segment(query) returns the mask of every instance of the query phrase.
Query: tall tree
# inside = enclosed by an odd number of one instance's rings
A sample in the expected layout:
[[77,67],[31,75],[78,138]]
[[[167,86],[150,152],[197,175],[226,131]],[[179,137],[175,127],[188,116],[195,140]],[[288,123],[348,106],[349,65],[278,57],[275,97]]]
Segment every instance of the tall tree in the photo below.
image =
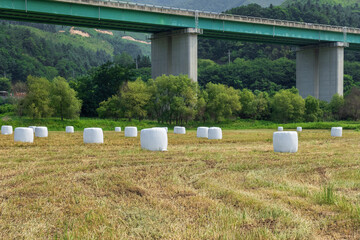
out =
[[8,78],[2,77],[0,77],[0,91],[10,91],[11,89],[11,82]]
[[71,119],[79,117],[80,112],[81,108],[81,101],[76,96],[75,90],[70,87],[68,82],[63,77],[58,77],[53,80],[51,87],[51,105],[54,110],[54,115],[60,117],[62,121],[64,118]]
[[206,110],[208,114],[212,119],[216,121],[221,121],[233,117],[237,112],[241,110],[241,105],[239,96],[238,91],[231,87],[228,87],[222,84],[217,84],[209,83],[206,85],[207,99],[207,105]]
[[20,108],[23,108],[23,112],[28,116],[34,118],[40,118],[47,117],[51,116],[53,111],[50,105],[50,82],[46,78],[42,78],[31,76],[30,75],[27,79],[28,91],[26,96],[19,104]]
[[147,113],[146,106],[151,96],[148,88],[145,82],[144,83],[141,79],[137,79],[137,80],[133,82],[129,82],[125,83],[120,92],[120,106],[119,106],[122,110],[123,116],[129,119],[129,122],[133,118],[138,118],[139,120],[146,117]]

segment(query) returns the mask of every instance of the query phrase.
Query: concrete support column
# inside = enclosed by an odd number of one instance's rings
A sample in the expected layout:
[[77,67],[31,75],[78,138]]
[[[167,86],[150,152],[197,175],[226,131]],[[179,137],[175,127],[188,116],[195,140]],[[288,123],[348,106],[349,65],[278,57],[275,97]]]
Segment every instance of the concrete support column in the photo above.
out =
[[188,28],[188,29],[175,30],[170,32],[166,32],[154,34],[151,39],[152,74],[152,78],[155,78],[164,74],[167,75],[178,75],[183,74],[187,75],[195,82],[197,82],[198,40],[197,36],[203,32],[199,29]]
[[337,93],[343,96],[343,86],[344,64],[344,48],[348,46],[346,43],[340,42],[324,44],[314,46],[301,47],[297,49],[296,60],[296,86],[298,89],[301,96],[305,98],[309,95],[316,97],[318,99],[330,102],[333,95]]

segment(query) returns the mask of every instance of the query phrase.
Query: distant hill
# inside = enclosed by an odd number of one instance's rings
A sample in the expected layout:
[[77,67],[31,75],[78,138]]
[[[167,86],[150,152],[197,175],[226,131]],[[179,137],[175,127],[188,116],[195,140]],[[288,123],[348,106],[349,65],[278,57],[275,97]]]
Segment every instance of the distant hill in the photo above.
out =
[[181,8],[199,10],[206,11],[221,12],[233,8],[249,4],[254,3],[258,4],[264,7],[268,7],[270,4],[277,5],[283,4],[284,0],[220,0],[222,1],[216,0],[171,0],[173,1],[165,0],[132,0],[131,2],[151,4],[155,5]]
[[[317,4],[315,3],[322,4],[335,5],[350,6],[354,6],[355,4],[359,4],[360,6],[360,0],[310,0],[311,5],[312,4]],[[297,2],[305,4],[309,2],[309,0],[286,0],[281,4],[284,6]]]
[[25,81],[28,75],[44,76],[50,79],[59,75],[66,78],[75,77],[86,73],[92,68],[113,60],[114,56],[127,52],[134,58],[138,56],[146,56],[150,55],[150,42],[146,41],[146,35],[139,33],[129,33],[117,31],[110,31],[97,29],[77,28],[52,25],[6,21],[0,20],[0,77],[5,76],[10,78],[14,81]]

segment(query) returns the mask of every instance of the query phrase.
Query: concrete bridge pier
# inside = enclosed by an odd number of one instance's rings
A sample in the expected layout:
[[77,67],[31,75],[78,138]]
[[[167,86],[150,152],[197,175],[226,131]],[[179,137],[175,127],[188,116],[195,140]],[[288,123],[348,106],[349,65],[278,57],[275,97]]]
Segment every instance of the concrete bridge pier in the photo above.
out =
[[314,46],[298,47],[296,55],[296,86],[301,96],[305,98],[309,95],[316,97],[318,99],[330,102],[333,95],[337,93],[343,96],[344,56],[344,48],[349,46],[348,44],[343,42],[336,42],[332,43],[327,43]]
[[178,75],[183,74],[187,75],[195,82],[197,82],[198,49],[198,34],[202,33],[202,29],[188,28],[186,29],[176,30],[168,32],[164,32],[153,34],[151,38],[152,78],[154,79],[159,76],[164,75]]

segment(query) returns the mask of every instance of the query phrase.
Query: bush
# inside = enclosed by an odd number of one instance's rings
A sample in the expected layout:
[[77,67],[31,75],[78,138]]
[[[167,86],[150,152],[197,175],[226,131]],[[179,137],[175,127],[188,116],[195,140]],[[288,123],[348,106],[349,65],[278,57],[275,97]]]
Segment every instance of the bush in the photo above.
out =
[[9,113],[13,113],[15,110],[15,106],[12,104],[4,104],[0,106],[0,114]]
[[283,123],[289,122],[302,121],[305,109],[305,101],[296,91],[292,89],[286,90],[281,90],[275,94],[271,102],[272,116],[272,120],[279,122],[285,122]]

